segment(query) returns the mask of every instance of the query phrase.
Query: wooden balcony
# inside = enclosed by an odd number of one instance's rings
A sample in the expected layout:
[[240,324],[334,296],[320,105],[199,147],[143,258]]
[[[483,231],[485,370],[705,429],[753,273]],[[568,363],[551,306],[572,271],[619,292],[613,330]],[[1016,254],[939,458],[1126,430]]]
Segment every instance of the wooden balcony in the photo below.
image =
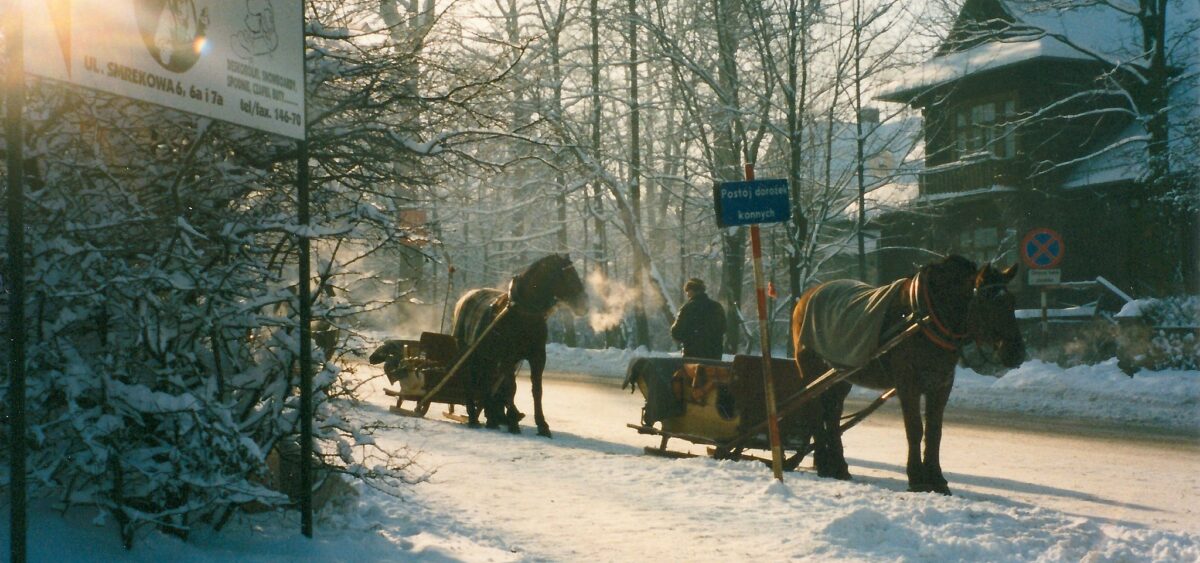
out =
[[977,192],[998,187],[1017,188],[1023,175],[1018,173],[1016,161],[1009,159],[1000,159],[986,153],[969,156],[965,159],[928,168],[919,172],[919,182],[920,196],[925,197],[949,195],[957,193]]

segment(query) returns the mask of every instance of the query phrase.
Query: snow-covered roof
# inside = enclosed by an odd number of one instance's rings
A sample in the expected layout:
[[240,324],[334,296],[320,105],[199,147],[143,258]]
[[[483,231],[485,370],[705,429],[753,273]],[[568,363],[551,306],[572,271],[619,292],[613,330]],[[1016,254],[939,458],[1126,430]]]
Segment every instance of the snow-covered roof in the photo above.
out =
[[[1074,6],[1068,9],[1057,8],[1042,0],[994,0],[1011,22],[1003,40],[990,40],[967,49],[935,57],[882,88],[877,98],[888,101],[907,102],[920,93],[955,81],[967,76],[1039,59],[1096,60],[1110,65],[1145,66],[1141,29],[1135,16],[1103,3]],[[1177,64],[1197,67],[1196,21],[1200,18],[1200,3],[1193,0],[1168,0],[1168,41],[1177,52],[1170,59]]]
[[987,42],[970,49],[937,57],[905,73],[903,77],[884,86],[877,98],[886,101],[907,102],[922,92],[952,83],[965,77],[1039,59],[1065,59],[1086,60],[1090,58],[1064,43],[1049,37],[1043,37],[1033,40],[1006,42]]
[[924,195],[917,198],[917,201],[925,203],[955,199],[959,199],[988,194],[996,194],[1001,193],[1016,192],[1017,188],[1006,186],[994,185],[989,187],[971,190]]
[[[1015,20],[1014,30],[1021,30],[1025,27],[1036,33],[1044,32],[1049,35],[1066,38],[1070,48],[1081,56],[1098,58],[1110,62],[1120,61],[1126,64],[1146,64],[1143,55],[1141,29],[1135,16],[1104,3],[1088,4],[1084,2],[1077,2],[1068,9],[1045,0],[1000,0],[1000,5]],[[1188,4],[1196,0],[1170,0],[1169,21],[1180,21],[1179,15],[1185,15],[1189,10]],[[1126,9],[1137,11],[1136,2]],[[1120,6],[1119,2],[1112,4]]]
[[[877,97],[886,101],[909,102],[922,94],[971,76],[1029,62],[1054,60],[1101,61],[1107,66],[1136,69],[1145,65],[1140,26],[1135,16],[1108,3],[1076,5],[1064,10],[1044,0],[974,0],[991,3],[1006,15],[1010,25],[1003,33],[1005,39],[992,39],[963,50],[946,52],[906,72],[903,77],[886,85]],[[1200,120],[1200,87],[1196,84],[1200,71],[1200,3],[1195,0],[1167,0],[1167,32],[1168,62],[1180,71],[1170,93],[1170,107],[1172,168],[1181,169],[1200,164],[1200,156],[1188,144],[1188,136],[1179,134],[1181,129]],[[1073,166],[1062,187],[1075,188],[1138,180],[1146,175],[1146,142],[1148,134],[1143,123],[1135,120],[1106,146]],[[960,19],[959,27],[972,24]],[[1127,8],[1136,12],[1136,4]]]

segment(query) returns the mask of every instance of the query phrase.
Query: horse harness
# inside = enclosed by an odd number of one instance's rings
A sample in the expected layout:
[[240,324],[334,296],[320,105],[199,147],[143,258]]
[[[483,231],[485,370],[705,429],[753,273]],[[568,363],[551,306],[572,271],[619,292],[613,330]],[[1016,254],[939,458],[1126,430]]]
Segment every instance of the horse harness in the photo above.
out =
[[[905,296],[909,312],[903,324],[907,325],[915,322],[921,324],[921,333],[934,345],[946,351],[958,352],[968,340],[968,333],[952,330],[934,308],[933,302],[929,294],[929,281],[923,277],[927,270],[922,269],[909,280]],[[897,332],[905,327],[901,326],[891,329]]]

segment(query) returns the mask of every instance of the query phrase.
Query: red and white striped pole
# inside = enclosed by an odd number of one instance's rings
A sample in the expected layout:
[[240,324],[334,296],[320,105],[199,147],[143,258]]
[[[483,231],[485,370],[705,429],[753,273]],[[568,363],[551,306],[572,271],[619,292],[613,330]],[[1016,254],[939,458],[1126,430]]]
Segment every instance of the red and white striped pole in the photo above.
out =
[[[761,239],[759,225],[755,223],[750,225],[751,242],[756,291],[760,336],[760,345],[762,353],[762,368],[769,437],[772,454],[772,469],[775,477],[778,481],[783,481],[782,462],[782,449],[778,421],[771,362],[771,354],[764,278],[762,264]],[[754,180],[753,164],[747,163],[745,167],[745,177],[748,182]]]

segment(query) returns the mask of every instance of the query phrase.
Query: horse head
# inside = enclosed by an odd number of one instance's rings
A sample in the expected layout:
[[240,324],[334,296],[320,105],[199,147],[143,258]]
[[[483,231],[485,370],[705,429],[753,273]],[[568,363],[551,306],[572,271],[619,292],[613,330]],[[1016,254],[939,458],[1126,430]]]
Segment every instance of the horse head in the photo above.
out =
[[558,265],[560,274],[553,290],[554,296],[558,301],[567,305],[576,316],[582,316],[586,314],[588,309],[588,297],[583,282],[575,268],[569,255],[555,255],[561,259]]
[[1019,366],[1025,360],[1025,351],[1023,341],[1015,316],[1015,298],[1006,285],[1015,278],[1018,269],[1016,264],[1004,270],[999,269],[988,263],[979,269],[974,278],[972,296],[968,306],[968,326],[971,334],[979,345],[992,347],[1003,365],[1010,368]]

